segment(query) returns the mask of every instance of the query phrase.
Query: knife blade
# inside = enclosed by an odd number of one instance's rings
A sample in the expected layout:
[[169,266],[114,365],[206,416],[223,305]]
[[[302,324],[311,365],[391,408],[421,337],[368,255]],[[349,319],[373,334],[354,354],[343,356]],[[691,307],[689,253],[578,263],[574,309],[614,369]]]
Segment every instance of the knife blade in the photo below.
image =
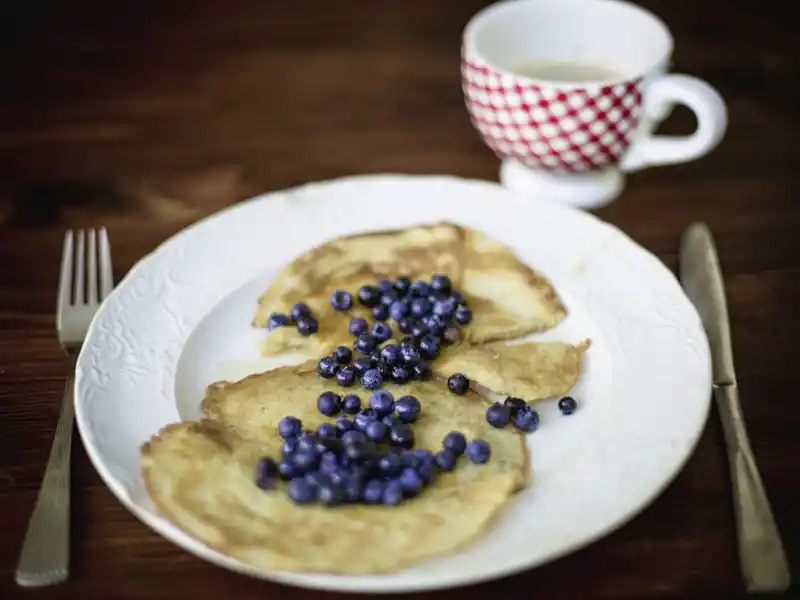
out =
[[731,473],[740,563],[746,587],[751,592],[783,592],[790,586],[791,578],[788,562],[761,477],[750,445],[740,404],[733,358],[729,319],[723,278],[712,234],[704,223],[695,223],[686,230],[681,241],[679,262],[680,280],[686,294],[695,306],[707,335],[712,358],[712,374],[714,385],[714,393],[723,427]]

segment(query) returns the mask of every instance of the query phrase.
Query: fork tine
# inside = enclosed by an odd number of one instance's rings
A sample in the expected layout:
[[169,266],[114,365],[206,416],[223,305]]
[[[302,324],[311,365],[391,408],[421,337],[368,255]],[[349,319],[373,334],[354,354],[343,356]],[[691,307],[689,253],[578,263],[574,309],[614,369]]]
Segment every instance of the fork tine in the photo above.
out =
[[59,281],[58,306],[59,313],[63,307],[69,305],[71,301],[72,275],[73,253],[73,232],[69,229],[65,235],[62,253],[62,258]]
[[87,276],[87,304],[97,304],[98,281],[97,262],[96,239],[96,230],[93,228],[88,230],[88,237]]
[[75,259],[75,288],[74,297],[76,306],[84,303],[84,284],[85,260],[85,233],[82,229],[78,231],[77,240],[77,247]]
[[110,245],[106,229],[103,226],[100,230],[100,238],[99,243],[100,253],[100,271],[99,275],[100,281],[100,289],[101,299],[105,299],[111,291],[113,287],[113,275],[111,259]]

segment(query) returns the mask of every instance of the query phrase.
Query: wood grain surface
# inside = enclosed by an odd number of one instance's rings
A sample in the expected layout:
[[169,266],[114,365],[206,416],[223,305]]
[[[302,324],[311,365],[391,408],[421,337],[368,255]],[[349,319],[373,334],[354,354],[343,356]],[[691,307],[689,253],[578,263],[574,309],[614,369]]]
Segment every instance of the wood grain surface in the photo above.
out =
[[[499,164],[470,126],[459,89],[460,30],[486,0],[212,1],[32,2],[2,4],[0,25],[0,340],[0,597],[53,599],[166,598],[309,598],[331,596],[250,580],[202,562],[154,534],[126,511],[101,482],[77,439],[74,444],[72,578],[63,586],[30,592],[13,586],[13,570],[50,447],[66,372],[54,329],[55,290],[64,228],[108,225],[117,277],[170,235],[203,216],[255,194],[309,181],[365,172],[444,173],[495,180]],[[800,408],[797,397],[800,376],[795,353],[800,326],[796,303],[800,293],[800,206],[797,33],[786,2],[735,0],[684,1],[650,0],[642,3],[666,20],[676,38],[675,70],[700,76],[716,86],[728,102],[731,128],[719,149],[699,162],[636,173],[622,198],[598,213],[675,268],[679,234],[692,220],[707,220],[716,236],[727,283],[741,393],[752,442],[792,564],[800,564]],[[695,454],[671,486],[634,521],[580,552],[530,572],[491,583],[422,597],[439,598],[729,598],[743,594],[737,562],[728,466],[715,410]],[[688,111],[678,110],[663,127],[672,133],[688,133],[695,125]]]

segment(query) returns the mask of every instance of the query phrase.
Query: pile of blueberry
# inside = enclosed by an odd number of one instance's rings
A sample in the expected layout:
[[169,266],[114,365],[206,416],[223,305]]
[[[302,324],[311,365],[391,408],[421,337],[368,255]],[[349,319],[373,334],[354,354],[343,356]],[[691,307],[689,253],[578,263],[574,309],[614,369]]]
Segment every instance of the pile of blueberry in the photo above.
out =
[[[430,361],[439,356],[442,345],[458,342],[462,337],[457,326],[469,324],[472,319],[472,313],[464,297],[453,289],[451,280],[446,275],[435,275],[428,281],[412,281],[407,277],[400,277],[393,281],[383,280],[374,285],[361,286],[356,295],[358,304],[370,310],[373,323],[362,317],[354,317],[350,319],[349,332],[355,337],[352,349],[341,345],[329,356],[321,357],[316,370],[322,378],[336,379],[341,387],[350,387],[358,381],[363,388],[370,390],[379,389],[385,381],[402,383],[412,380],[428,380],[431,376]],[[299,303],[292,307],[289,316],[275,313],[270,316],[268,324],[269,329],[295,323],[302,334],[307,335],[316,331],[316,322],[307,305]],[[331,307],[344,314],[354,306],[355,300],[350,292],[339,290],[330,296]],[[458,394],[466,393],[470,383],[464,375],[454,374],[448,382],[449,389]],[[396,332],[404,336],[398,344],[387,342]],[[314,323],[313,327],[308,326],[309,319]]]
[[314,432],[304,431],[300,420],[289,415],[279,421],[278,432],[284,441],[279,462],[267,456],[259,460],[254,480],[258,487],[265,490],[274,489],[279,480],[288,481],[287,494],[295,504],[318,503],[329,506],[350,503],[396,505],[419,494],[439,473],[453,471],[461,454],[476,465],[486,463],[492,454],[489,444],[483,440],[474,440],[468,443],[464,435],[458,432],[451,432],[444,437],[441,450],[435,454],[425,450],[415,450],[412,425],[418,418],[422,406],[415,396],[408,395],[395,399],[387,390],[377,390],[370,396],[367,408],[362,409],[360,397],[353,394],[342,397],[331,391],[323,392],[317,399],[318,411],[337,420],[320,424]]
[[[363,317],[352,317],[348,329],[355,339],[352,350],[345,346],[337,347],[331,355],[319,358],[316,372],[324,379],[335,379],[342,388],[352,387],[357,380],[364,389],[377,390],[387,381],[401,384],[413,380],[428,380],[431,376],[430,362],[438,357],[443,345],[455,343],[462,339],[458,325],[468,325],[472,319],[472,313],[465,298],[453,288],[451,280],[446,275],[434,275],[429,282],[419,281],[411,282],[408,277],[399,277],[395,281],[383,280],[374,285],[361,286],[356,295],[359,304],[370,310],[375,323],[371,324]],[[519,398],[509,397],[502,403],[497,403],[487,409],[486,420],[492,427],[503,428],[512,423],[519,431],[530,432],[537,430],[540,415]],[[293,305],[289,315],[274,313],[269,317],[268,327],[272,329],[294,323],[301,334],[309,335],[317,331],[317,322],[306,303]],[[355,304],[352,293],[338,289],[330,298],[331,306],[338,312],[347,313]],[[349,403],[359,399],[353,395],[344,396],[341,406],[337,404],[339,396],[329,391],[328,398],[320,409],[323,414],[333,416]],[[447,380],[448,390],[462,396],[469,390],[470,380],[462,373],[454,373]],[[578,406],[572,397],[560,399],[558,406],[563,414],[571,414]],[[393,328],[405,336],[397,343],[385,343],[393,337]],[[372,427],[378,430],[380,422]]]

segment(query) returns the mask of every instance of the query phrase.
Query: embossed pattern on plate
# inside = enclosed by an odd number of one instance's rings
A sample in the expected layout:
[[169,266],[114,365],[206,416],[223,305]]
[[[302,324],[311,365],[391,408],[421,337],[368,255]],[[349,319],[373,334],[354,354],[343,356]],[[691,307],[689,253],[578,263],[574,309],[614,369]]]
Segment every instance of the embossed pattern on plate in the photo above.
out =
[[[436,176],[377,175],[315,183],[253,199],[223,211],[180,232],[139,263],[116,288],[96,316],[78,362],[75,391],[77,423],[91,461],[114,494],[142,521],[186,550],[231,570],[296,585],[356,592],[393,592],[440,588],[486,580],[533,567],[584,546],[632,518],[661,492],[688,459],[708,417],[711,383],[708,345],[697,315],[672,274],[660,262],[618,230],[585,213],[517,196],[492,183]],[[220,302],[255,277],[278,268],[308,248],[335,236],[418,223],[422,214],[426,223],[446,219],[477,228],[511,245],[522,259],[546,275],[593,328],[600,343],[589,351],[592,368],[585,373],[586,407],[541,437],[570,436],[569,449],[537,471],[537,456],[532,456],[534,486],[520,495],[487,536],[458,554],[428,562],[396,574],[368,577],[256,572],[185,535],[155,513],[139,477],[139,446],[162,426],[180,419],[176,401],[176,375],[180,358],[189,336]],[[387,211],[374,210],[376,202],[386,203]],[[607,384],[597,384],[595,377],[605,377]]]

